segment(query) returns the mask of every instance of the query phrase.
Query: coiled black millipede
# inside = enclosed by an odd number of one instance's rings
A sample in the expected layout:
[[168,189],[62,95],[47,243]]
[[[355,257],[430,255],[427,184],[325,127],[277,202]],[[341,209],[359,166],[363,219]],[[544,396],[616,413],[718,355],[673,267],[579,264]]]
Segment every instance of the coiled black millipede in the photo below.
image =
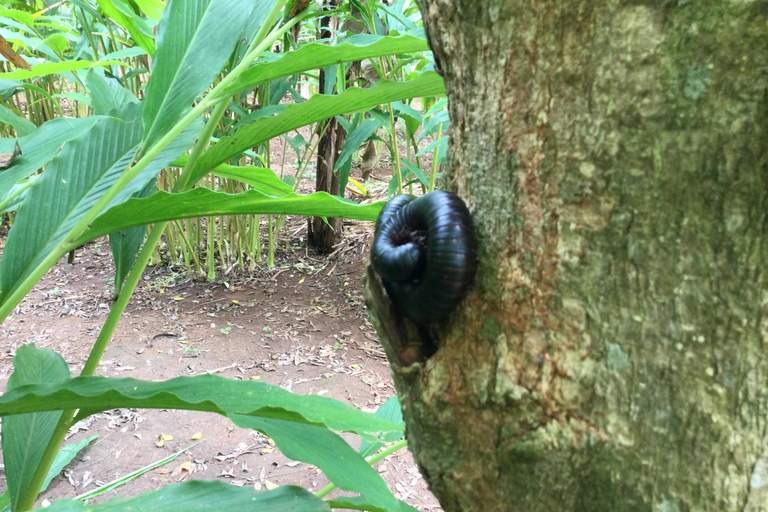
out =
[[476,267],[475,241],[471,218],[465,203],[457,195],[442,191],[434,191],[417,198],[411,195],[399,195],[390,200],[380,213],[377,219],[371,257],[373,266],[382,279],[391,299],[405,316],[419,324],[425,324],[445,319],[465,296],[474,278]]

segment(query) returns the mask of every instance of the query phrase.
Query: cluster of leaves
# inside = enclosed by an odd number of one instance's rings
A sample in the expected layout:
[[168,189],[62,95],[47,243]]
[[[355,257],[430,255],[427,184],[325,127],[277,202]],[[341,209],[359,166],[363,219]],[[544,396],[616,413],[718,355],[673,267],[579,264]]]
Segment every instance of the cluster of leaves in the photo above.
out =
[[[241,165],[244,154],[294,129],[345,114],[351,138],[345,158],[380,127],[389,131],[389,144],[397,155],[396,116],[406,121],[407,137],[414,140],[423,116],[405,102],[411,98],[443,96],[443,80],[424,64],[387,71],[371,88],[341,87],[339,92],[252,113],[243,111],[239,122],[226,122],[225,113],[237,111],[253,92],[286,91],[285,84],[320,67],[344,66],[363,59],[379,62],[381,69],[398,67],[386,57],[396,54],[407,63],[428,50],[422,31],[409,19],[407,0],[389,6],[351,1],[368,21],[369,34],[340,34],[332,41],[314,41],[277,55],[269,52],[296,24],[309,23],[321,15],[312,2],[304,12],[293,12],[285,0],[98,0],[74,0],[53,10],[27,1],[2,10],[0,35],[14,44],[32,66],[0,75],[0,120],[13,128],[16,136],[0,139],[0,153],[10,153],[17,143],[22,150],[8,169],[0,170],[0,211],[16,211],[0,262],[0,322],[4,320],[39,280],[64,255],[90,240],[108,234],[116,270],[116,299],[80,376],[72,378],[61,355],[31,346],[19,347],[6,394],[0,398],[0,413],[3,417],[3,453],[9,489],[4,498],[13,511],[30,510],[39,493],[67,458],[56,455],[69,426],[85,416],[116,407],[183,408],[224,414],[237,425],[255,429],[271,437],[287,456],[319,466],[336,486],[357,493],[358,497],[327,502],[301,488],[287,487],[261,494],[213,482],[187,482],[130,500],[134,509],[177,510],[183,506],[196,510],[259,503],[270,509],[327,510],[331,507],[365,510],[406,510],[364,458],[402,435],[402,423],[367,414],[328,398],[293,395],[270,385],[202,376],[155,383],[92,376],[128,301],[169,222],[218,215],[294,214],[375,220],[382,204],[362,205],[323,193],[302,195],[267,167]],[[77,501],[55,502],[51,510],[117,510],[127,506],[125,501],[89,506]],[[213,176],[245,184],[237,194],[195,185]],[[171,186],[158,190],[157,175],[172,166],[179,167]],[[354,432],[366,441],[358,454],[336,432]],[[427,114],[437,134],[444,123],[438,101]],[[431,182],[406,159],[403,166],[423,185]],[[373,11],[380,10],[389,28],[388,36],[375,26],[382,21]],[[24,93],[29,119],[23,116],[20,93]],[[75,117],[62,116],[67,104]],[[371,111],[369,121],[359,113]]]

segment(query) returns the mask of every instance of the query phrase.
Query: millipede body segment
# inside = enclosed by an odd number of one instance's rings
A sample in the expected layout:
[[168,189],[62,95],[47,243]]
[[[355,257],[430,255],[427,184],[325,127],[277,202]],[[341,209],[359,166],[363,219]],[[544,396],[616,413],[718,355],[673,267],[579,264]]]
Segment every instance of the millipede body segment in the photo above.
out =
[[377,219],[371,257],[373,266],[382,279],[390,297],[404,315],[419,324],[426,324],[445,319],[465,296],[474,278],[476,267],[475,240],[471,217],[463,200],[454,194],[442,191],[434,191],[417,198],[411,195],[399,195],[390,200],[382,210]]

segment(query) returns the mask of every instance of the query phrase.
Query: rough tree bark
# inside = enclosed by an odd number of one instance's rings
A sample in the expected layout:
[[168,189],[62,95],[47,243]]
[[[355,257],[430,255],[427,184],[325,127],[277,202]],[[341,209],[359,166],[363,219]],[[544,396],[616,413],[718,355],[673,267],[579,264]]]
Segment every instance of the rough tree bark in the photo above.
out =
[[[316,173],[316,191],[322,191],[336,196],[340,194],[340,183],[338,173],[334,172],[334,168],[343,148],[346,133],[342,126],[334,117],[327,121],[327,126],[318,145],[318,151]],[[313,246],[323,252],[331,252],[334,246],[341,241],[343,233],[343,224],[341,218],[332,218],[310,217],[308,221],[308,239]],[[321,39],[329,38],[334,34],[331,29],[338,30],[339,18],[328,16],[321,19]],[[325,93],[326,83],[326,68],[321,68],[319,75],[319,87],[321,95]],[[337,6],[339,0],[326,0],[324,8],[328,10]]]
[[447,324],[431,328],[441,347],[431,359],[406,367],[398,362],[401,344],[411,346],[422,334],[412,326],[403,329],[369,269],[366,297],[389,356],[406,421],[408,442],[424,475],[446,511],[767,511],[768,507],[768,43],[768,3],[764,0],[567,0],[422,0],[420,4],[430,44],[446,84],[451,120],[449,188],[467,199],[480,243],[479,270],[472,293]]

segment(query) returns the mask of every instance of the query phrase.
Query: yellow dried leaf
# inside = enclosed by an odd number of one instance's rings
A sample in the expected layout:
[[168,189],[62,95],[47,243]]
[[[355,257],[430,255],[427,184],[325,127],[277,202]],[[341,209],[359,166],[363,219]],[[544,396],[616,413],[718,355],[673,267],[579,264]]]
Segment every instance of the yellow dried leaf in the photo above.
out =
[[173,437],[170,435],[166,435],[168,434],[161,433],[161,438],[165,441],[169,441],[173,440]]
[[156,446],[161,448],[164,447],[164,440],[161,438],[155,442]]
[[265,448],[263,449],[262,449],[261,453],[266,454],[271,453],[276,449],[272,448]]
[[275,483],[268,480],[265,480],[265,486],[267,490],[273,490],[279,487],[279,485]]
[[191,437],[192,440],[198,440],[202,438],[202,433],[198,432],[194,434]]
[[180,469],[183,471],[189,471],[191,468],[191,461],[184,462],[186,463],[181,464]]

